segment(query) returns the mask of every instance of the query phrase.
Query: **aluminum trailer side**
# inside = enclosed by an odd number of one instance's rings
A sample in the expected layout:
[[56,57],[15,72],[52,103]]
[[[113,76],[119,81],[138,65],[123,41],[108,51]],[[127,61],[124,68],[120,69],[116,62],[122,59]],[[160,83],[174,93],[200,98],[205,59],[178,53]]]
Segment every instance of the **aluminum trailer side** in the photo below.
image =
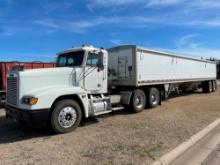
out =
[[[210,61],[187,57],[171,53],[157,51],[143,48],[133,45],[127,45],[123,46],[120,46],[108,49],[109,55],[109,86],[113,86],[117,91],[124,90],[128,92],[127,96],[130,100],[135,94],[135,90],[139,90],[138,93],[142,98],[142,100],[152,101],[150,97],[156,95],[158,101],[158,96],[160,92],[160,101],[167,98],[172,91],[192,91],[197,89],[202,88],[204,92],[210,92],[215,91],[217,87],[216,82],[217,76],[216,63]],[[152,103],[149,107],[153,107]],[[157,102],[155,105],[159,103]]]
[[119,86],[123,85],[132,86],[138,86],[158,84],[165,84],[185,82],[199,81],[216,80],[216,63],[209,61],[175,55],[176,54],[167,53],[145,49],[133,45],[127,46],[121,46],[109,49],[109,70],[115,74],[115,79],[113,79],[114,85]]

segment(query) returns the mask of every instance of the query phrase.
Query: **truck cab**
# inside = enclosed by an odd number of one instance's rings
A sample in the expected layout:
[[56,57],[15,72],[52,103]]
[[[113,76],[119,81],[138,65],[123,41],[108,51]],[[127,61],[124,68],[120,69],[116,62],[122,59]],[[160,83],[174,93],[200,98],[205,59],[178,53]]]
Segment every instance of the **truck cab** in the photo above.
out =
[[58,53],[57,62],[57,68],[14,71],[9,72],[7,76],[7,90],[6,113],[7,117],[12,118],[16,121],[32,126],[39,127],[50,125],[55,133],[65,133],[74,130],[80,123],[83,118],[87,118],[93,116],[97,116],[101,114],[112,112],[112,102],[120,103],[120,98],[115,97],[113,102],[107,94],[108,86],[107,88],[108,80],[108,55],[107,50],[95,48],[91,46],[84,46],[80,48],[72,48]]
[[83,46],[85,47],[72,49],[58,53],[57,63],[57,67],[60,68],[66,68],[64,67],[74,68],[75,72],[73,73],[72,71],[73,85],[73,86],[77,86],[82,88],[83,89],[88,93],[98,94],[101,93],[107,93],[107,67],[108,69],[107,53],[108,52],[103,49],[98,49],[91,46]]

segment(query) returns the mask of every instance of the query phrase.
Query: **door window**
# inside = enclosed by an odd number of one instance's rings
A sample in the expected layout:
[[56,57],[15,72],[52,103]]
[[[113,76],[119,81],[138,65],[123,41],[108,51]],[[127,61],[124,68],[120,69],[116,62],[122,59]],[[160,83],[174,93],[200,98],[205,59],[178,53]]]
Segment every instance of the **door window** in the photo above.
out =
[[93,54],[91,52],[88,56],[86,64],[88,66],[96,66],[101,63],[102,56],[97,54]]

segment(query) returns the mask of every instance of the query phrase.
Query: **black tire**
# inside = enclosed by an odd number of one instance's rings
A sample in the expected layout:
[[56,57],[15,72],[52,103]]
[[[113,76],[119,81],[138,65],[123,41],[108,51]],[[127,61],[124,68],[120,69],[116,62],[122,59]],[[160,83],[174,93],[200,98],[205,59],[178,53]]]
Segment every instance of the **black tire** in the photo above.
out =
[[216,81],[215,79],[215,84],[216,90],[215,91],[219,90],[218,89],[217,79]]
[[144,110],[146,106],[146,96],[144,91],[140,89],[137,89],[133,91],[132,97],[130,105],[132,111],[136,113],[138,113]]
[[[79,105],[76,101],[68,99],[64,100],[62,100],[56,103],[54,107],[54,109],[51,115],[51,125],[52,129],[56,134],[67,133],[72,131],[76,129],[79,125],[81,121],[82,117],[82,113],[81,109]],[[69,127],[61,125],[66,121],[69,122]],[[67,108],[70,109],[72,110],[67,110]],[[72,121],[69,120],[74,120],[74,122]],[[64,117],[61,116],[65,116],[65,120]],[[66,108],[66,113],[65,111]],[[60,118],[60,122],[59,120]],[[71,112],[68,112],[69,111]]]
[[211,93],[213,91],[212,82],[213,81],[205,81],[207,82],[203,82],[202,87],[203,92],[206,93]]
[[214,79],[214,81],[212,81],[212,90],[213,92],[217,91],[217,83]]
[[208,90],[209,88],[208,93],[209,93],[213,92],[213,86],[212,81],[210,81],[208,82],[209,86],[208,84]]
[[149,88],[147,92],[147,105],[151,108],[157,107],[160,103],[160,93],[158,89],[156,88]]

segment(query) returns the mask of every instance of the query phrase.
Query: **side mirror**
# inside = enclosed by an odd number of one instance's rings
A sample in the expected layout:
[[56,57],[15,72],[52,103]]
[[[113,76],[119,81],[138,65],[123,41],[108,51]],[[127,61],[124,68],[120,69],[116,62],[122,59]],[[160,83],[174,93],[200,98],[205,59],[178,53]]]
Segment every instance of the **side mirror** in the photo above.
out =
[[97,65],[98,69],[103,70],[104,68],[104,67],[103,63],[97,63]]

